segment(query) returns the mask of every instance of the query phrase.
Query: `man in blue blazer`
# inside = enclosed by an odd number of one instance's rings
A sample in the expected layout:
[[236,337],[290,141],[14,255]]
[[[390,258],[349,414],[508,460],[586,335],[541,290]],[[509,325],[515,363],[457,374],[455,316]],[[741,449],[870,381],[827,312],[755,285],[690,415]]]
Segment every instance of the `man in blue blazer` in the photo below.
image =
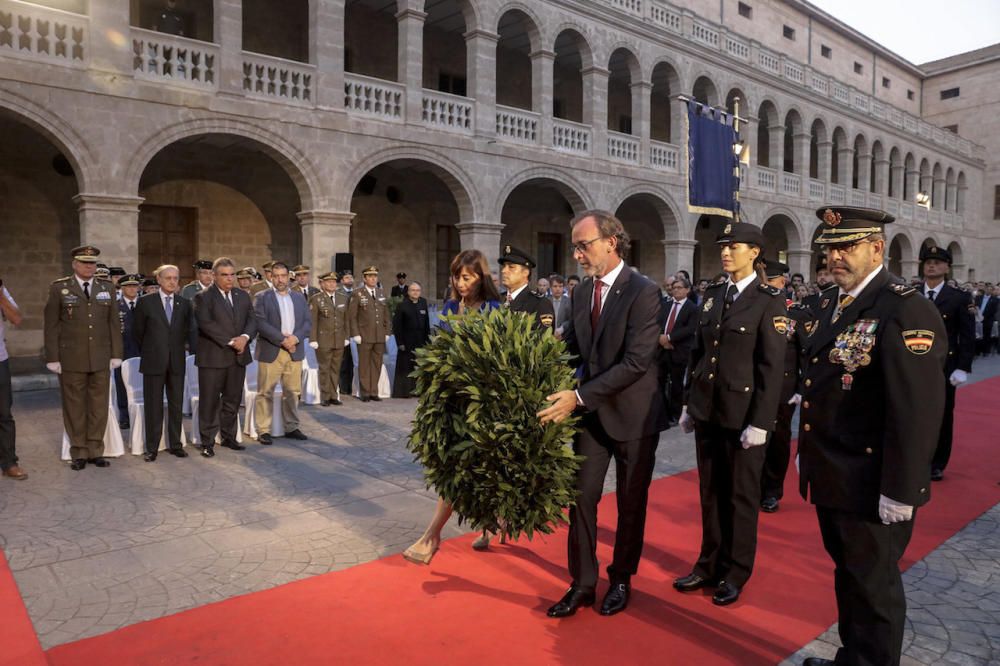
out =
[[271,267],[272,289],[260,292],[253,303],[257,322],[258,340],[255,353],[258,364],[258,393],[256,397],[255,416],[260,443],[266,445],[273,444],[271,433],[273,394],[279,380],[282,386],[282,414],[287,437],[299,440],[308,439],[300,430],[297,409],[301,391],[302,367],[305,339],[311,331],[311,317],[305,297],[289,288],[289,270],[286,264],[277,261]]

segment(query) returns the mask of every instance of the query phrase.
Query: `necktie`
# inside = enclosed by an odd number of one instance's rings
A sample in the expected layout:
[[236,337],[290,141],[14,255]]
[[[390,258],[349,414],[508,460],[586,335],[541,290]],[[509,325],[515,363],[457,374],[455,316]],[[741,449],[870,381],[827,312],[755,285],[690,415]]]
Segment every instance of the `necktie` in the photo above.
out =
[[232,309],[233,307],[233,303],[231,299],[231,295],[229,291],[224,294],[224,297],[228,306]]
[[854,297],[847,294],[841,294],[838,298],[838,305],[833,317],[832,322],[836,322],[842,314],[843,310],[853,302]]
[[594,297],[591,315],[592,331],[596,331],[601,311],[601,299],[604,283],[600,280],[595,278],[594,287]]
[[88,301],[90,299],[89,284],[89,282],[84,282],[83,285],[83,289],[85,297]]
[[725,300],[725,308],[728,309],[734,302],[738,294],[738,289],[735,283],[730,283],[726,293]]
[[666,334],[670,334],[674,325],[678,308],[679,307],[679,303],[675,301],[672,306],[666,325],[664,332]]
[[168,324],[172,322],[172,297],[167,297],[165,301],[165,309],[166,317],[168,321]]
[[130,300],[129,305],[130,314],[134,314],[135,305],[135,301],[131,301]]
[[936,290],[930,290],[928,293],[928,297],[932,302],[935,301],[936,295]]

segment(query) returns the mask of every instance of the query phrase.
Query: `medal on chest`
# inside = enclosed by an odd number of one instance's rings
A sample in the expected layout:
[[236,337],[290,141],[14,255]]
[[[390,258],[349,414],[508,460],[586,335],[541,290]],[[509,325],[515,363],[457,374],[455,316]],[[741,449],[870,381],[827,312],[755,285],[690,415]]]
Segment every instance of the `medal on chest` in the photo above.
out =
[[834,342],[834,347],[830,350],[829,359],[831,363],[842,365],[845,371],[841,378],[842,390],[851,390],[854,378],[853,374],[858,368],[868,366],[872,360],[871,353],[876,340],[875,332],[879,321],[875,319],[859,319],[838,335]]

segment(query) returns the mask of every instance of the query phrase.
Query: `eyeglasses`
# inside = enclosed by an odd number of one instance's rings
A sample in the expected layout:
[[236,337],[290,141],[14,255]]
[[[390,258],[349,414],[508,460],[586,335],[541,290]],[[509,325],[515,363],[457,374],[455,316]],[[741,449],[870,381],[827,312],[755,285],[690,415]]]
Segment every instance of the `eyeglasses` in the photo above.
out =
[[586,241],[582,241],[577,243],[571,244],[571,246],[573,253],[578,253],[583,254],[587,251],[588,246],[597,241],[603,239],[603,237],[599,237]]
[[851,255],[863,244],[875,242],[868,240],[862,240],[853,243],[849,243],[829,245],[824,246],[823,250],[824,254],[828,256],[836,251],[839,255]]

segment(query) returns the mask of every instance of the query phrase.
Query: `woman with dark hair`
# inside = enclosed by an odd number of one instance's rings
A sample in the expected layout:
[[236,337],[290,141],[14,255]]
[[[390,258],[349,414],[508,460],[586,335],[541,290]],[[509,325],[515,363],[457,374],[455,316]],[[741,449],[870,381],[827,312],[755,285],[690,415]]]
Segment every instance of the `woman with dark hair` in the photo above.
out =
[[716,586],[712,602],[723,607],[736,601],[751,574],[755,556],[762,470],[768,433],[774,430],[782,386],[788,321],[783,290],[768,285],[763,275],[763,236],[759,228],[747,223],[730,223],[717,241],[725,276],[707,287],[690,360],[683,408],[679,423],[684,431],[695,433],[703,534],[700,555],[690,574],[674,581],[674,587],[683,592]]
[[[444,305],[442,315],[462,315],[468,312],[483,312],[499,307],[499,294],[492,280],[488,264],[484,255],[479,250],[466,250],[459,253],[453,260],[450,267],[451,277],[451,297]],[[403,553],[404,558],[414,563],[429,564],[440,545],[442,530],[453,512],[452,505],[439,497],[434,515],[421,538]],[[447,322],[441,322],[441,328],[448,328]]]
[[426,344],[430,336],[429,318],[427,301],[421,296],[422,287],[418,281],[412,281],[406,288],[405,296],[394,313],[392,329],[398,348],[392,392],[392,398],[408,398],[414,396],[415,380],[409,376],[415,366],[415,351]]

